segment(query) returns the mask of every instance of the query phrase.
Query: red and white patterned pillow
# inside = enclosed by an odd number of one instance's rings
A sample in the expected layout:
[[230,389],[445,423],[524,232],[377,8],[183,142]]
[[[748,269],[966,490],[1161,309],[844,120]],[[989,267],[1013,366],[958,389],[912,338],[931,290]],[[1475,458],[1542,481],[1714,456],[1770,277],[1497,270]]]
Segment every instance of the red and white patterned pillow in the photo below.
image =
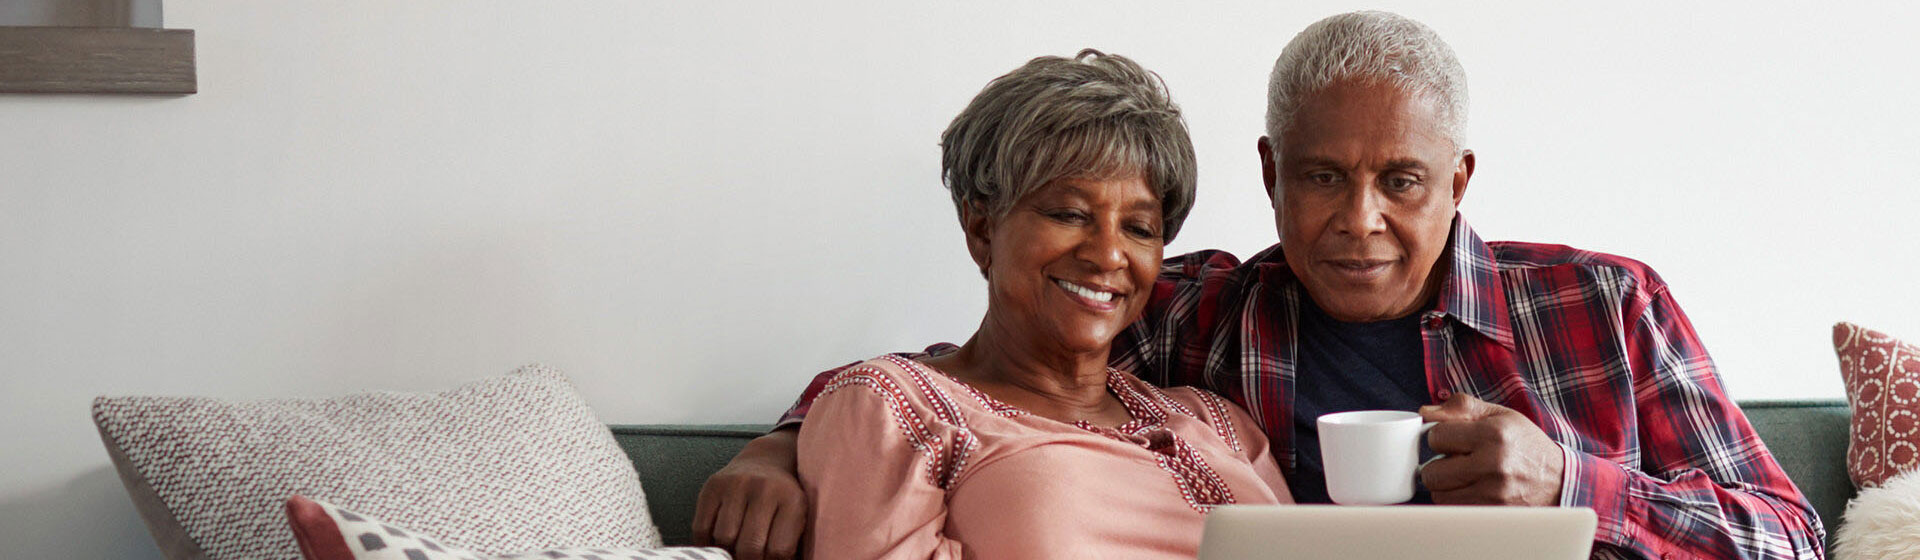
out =
[[496,560],[520,558],[566,560],[729,560],[731,555],[719,548],[596,548],[582,547],[524,551],[500,555],[485,555],[447,544],[437,537],[391,525],[371,516],[339,508],[329,503],[296,495],[286,501],[286,512],[304,560]]
[[1874,487],[1899,474],[1920,468],[1920,347],[1900,341],[1886,334],[1845,322],[1834,325],[1833,339],[1852,414],[1847,460],[1849,476],[1857,487]]

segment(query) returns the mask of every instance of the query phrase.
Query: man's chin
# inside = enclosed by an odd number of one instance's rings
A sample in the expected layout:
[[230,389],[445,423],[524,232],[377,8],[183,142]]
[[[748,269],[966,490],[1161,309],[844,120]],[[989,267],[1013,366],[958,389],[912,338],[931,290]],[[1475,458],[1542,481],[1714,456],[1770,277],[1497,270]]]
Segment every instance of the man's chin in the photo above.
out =
[[1333,302],[1324,301],[1322,297],[1313,299],[1325,314],[1344,322],[1370,322],[1394,319],[1411,314],[1412,310],[1395,305],[1385,298],[1357,297],[1351,294],[1335,294]]

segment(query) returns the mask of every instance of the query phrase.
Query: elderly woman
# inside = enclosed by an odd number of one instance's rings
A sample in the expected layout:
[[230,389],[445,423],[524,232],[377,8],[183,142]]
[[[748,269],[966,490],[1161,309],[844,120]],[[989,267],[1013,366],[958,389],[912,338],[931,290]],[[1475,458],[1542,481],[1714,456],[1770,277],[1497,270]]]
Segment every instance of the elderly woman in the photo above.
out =
[[877,357],[836,374],[812,404],[799,434],[798,472],[808,497],[808,546],[811,558],[1194,558],[1206,513],[1213,505],[1287,502],[1291,499],[1262,432],[1246,413],[1212,393],[1188,388],[1159,389],[1106,365],[1111,340],[1141,314],[1161,264],[1163,245],[1175,236],[1194,199],[1194,156],[1182,119],[1157,77],[1126,58],[1087,50],[1075,58],[1041,57],[989,83],[943,133],[943,170],[972,256],[988,283],[988,310],[968,342],[937,355]]

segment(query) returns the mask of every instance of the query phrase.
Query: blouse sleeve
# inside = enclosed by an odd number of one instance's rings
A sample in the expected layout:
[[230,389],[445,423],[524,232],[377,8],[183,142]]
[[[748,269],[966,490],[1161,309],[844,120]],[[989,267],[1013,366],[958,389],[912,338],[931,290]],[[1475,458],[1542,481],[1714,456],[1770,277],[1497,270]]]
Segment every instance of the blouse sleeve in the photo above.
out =
[[1263,430],[1244,409],[1213,394],[1211,398],[1220,399],[1225,410],[1228,422],[1242,442],[1244,456],[1251,463],[1256,474],[1271,487],[1280,504],[1294,504],[1289,487],[1271,450],[1270,443]]
[[1256,476],[1272,490],[1279,503],[1286,504],[1294,503],[1290,490],[1272,452],[1269,440],[1260,425],[1241,407],[1212,392],[1200,388],[1178,387],[1165,390],[1167,394],[1183,401],[1189,401],[1200,419],[1214,428],[1223,444],[1238,450],[1237,455],[1249,463]]
[[925,409],[913,402],[888,377],[869,368],[854,368],[835,377],[814,401],[798,436],[798,474],[808,497],[807,557],[859,559],[958,559],[964,556],[960,543],[944,536],[947,514],[937,452],[956,432],[934,422]]

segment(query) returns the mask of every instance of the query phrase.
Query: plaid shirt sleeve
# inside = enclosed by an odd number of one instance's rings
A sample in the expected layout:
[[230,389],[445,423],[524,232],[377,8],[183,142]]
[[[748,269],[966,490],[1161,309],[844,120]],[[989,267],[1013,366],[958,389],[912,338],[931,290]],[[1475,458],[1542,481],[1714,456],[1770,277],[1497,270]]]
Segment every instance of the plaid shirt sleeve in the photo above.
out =
[[1202,345],[1213,339],[1208,330],[1217,322],[1210,319],[1223,307],[1221,296],[1226,293],[1239,260],[1230,253],[1217,250],[1205,250],[1173,257],[1165,260],[1142,317],[1120,333],[1111,344],[1110,365],[1158,386],[1193,386],[1212,389],[1204,372],[1206,351]]
[[1823,558],[1824,532],[1815,513],[1770,454],[1734,402],[1725,395],[1713,365],[1695,331],[1662,282],[1654,279],[1646,289],[1633,290],[1622,311],[1626,320],[1622,341],[1630,370],[1640,446],[1639,470],[1563,446],[1566,461],[1561,505],[1591,507],[1599,517],[1595,557],[1692,558]]

